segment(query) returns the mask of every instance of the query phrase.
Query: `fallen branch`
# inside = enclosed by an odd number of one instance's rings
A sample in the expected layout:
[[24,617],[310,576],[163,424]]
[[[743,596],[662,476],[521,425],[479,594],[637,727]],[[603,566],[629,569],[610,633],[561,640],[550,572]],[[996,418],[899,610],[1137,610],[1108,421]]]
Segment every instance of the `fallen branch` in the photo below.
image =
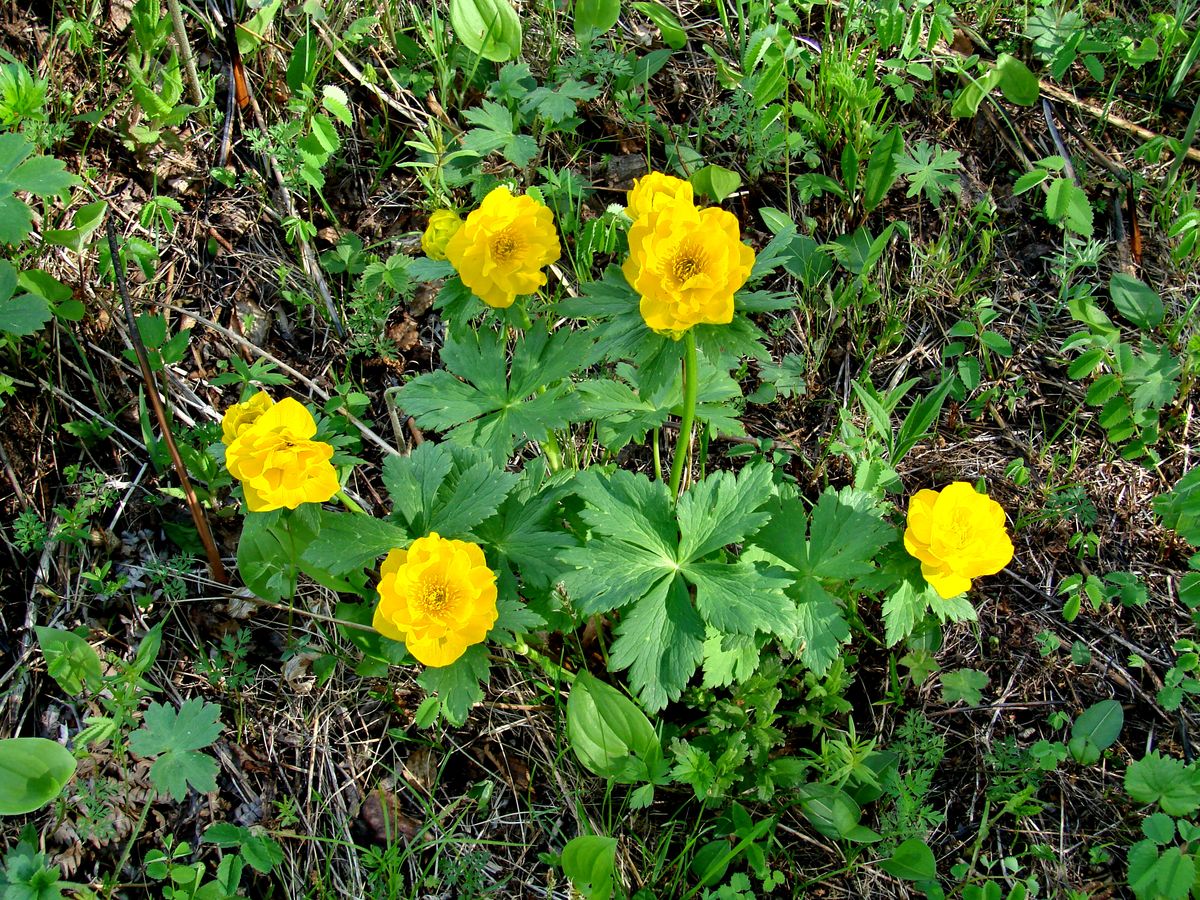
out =
[[228,578],[205,515],[192,486],[186,468],[173,437],[162,401],[159,395],[143,342],[138,331],[125,278],[124,267],[111,218],[106,220],[106,230],[115,281],[123,304],[130,339],[141,370],[147,397],[161,430],[198,533],[207,555],[212,579],[223,585],[228,584]]

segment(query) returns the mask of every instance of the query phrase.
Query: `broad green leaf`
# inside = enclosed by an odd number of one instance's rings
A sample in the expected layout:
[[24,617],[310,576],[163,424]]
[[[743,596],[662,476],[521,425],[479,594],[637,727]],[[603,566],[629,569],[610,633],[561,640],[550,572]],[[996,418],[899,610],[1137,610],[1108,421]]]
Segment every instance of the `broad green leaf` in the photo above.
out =
[[1109,699],[1097,702],[1084,711],[1074,723],[1072,729],[1072,738],[1080,738],[1086,740],[1101,750],[1107,749],[1117,740],[1124,723],[1124,709],[1118,701]]
[[251,57],[262,43],[273,22],[275,16],[282,4],[282,0],[270,0],[258,8],[257,12],[243,25],[237,24],[236,37],[239,52],[245,57]]
[[692,174],[689,180],[696,191],[716,203],[721,202],[736,191],[742,184],[741,176],[736,172],[718,165],[708,165]]
[[958,670],[944,671],[941,675],[941,681],[944,701],[949,705],[961,700],[965,701],[968,706],[979,706],[982,702],[982,690],[987,686],[989,679],[985,672],[973,669],[963,668]]
[[49,197],[63,194],[70,188],[81,181],[78,177],[66,171],[64,163],[60,160],[50,156],[33,156],[25,161],[5,179],[8,183],[7,187],[11,190],[27,191],[40,197]]
[[897,878],[912,881],[933,881],[936,877],[936,863],[934,855],[925,841],[920,838],[910,838],[897,847],[890,857],[880,862],[880,867],[889,874]]
[[216,791],[217,760],[198,751],[212,744],[221,733],[220,708],[199,698],[185,701],[177,710],[164,704],[152,703],[144,713],[142,727],[129,736],[129,745],[132,752],[143,757],[157,757],[150,770],[151,781],[161,794],[169,794],[177,803],[185,799],[189,787],[202,794]]
[[564,875],[570,880],[572,887],[588,900],[609,900],[613,891],[617,839],[595,835],[580,835],[567,842],[562,851],[562,866]]
[[1158,294],[1138,278],[1118,271],[1111,276],[1109,287],[1114,306],[1121,315],[1137,327],[1145,331],[1150,331],[1162,323],[1164,315],[1164,306]]
[[1007,53],[1001,53],[997,59],[995,70],[999,77],[999,86],[1005,98],[1010,102],[1023,106],[1032,106],[1040,97],[1040,88],[1037,77],[1023,62]]
[[897,125],[879,141],[872,150],[865,174],[863,189],[863,207],[868,213],[878,207],[896,181],[899,175],[896,156],[904,152],[904,140],[901,128]]
[[665,43],[673,49],[678,50],[683,48],[687,42],[686,32],[677,17],[666,7],[662,4],[657,2],[633,2],[632,7],[647,16],[659,29]]
[[610,652],[610,667],[615,671],[629,669],[631,680],[647,712],[657,712],[679,696],[701,661],[705,633],[703,623],[693,607],[682,579],[675,577],[664,579],[648,594],[640,599],[624,616],[616,631],[617,635]]
[[70,631],[42,626],[34,626],[38,641],[46,662],[48,673],[69,696],[76,696],[82,693],[85,683],[95,687],[100,684],[102,675],[100,659],[94,648],[84,639]]
[[450,22],[456,36],[472,53],[495,62],[504,62],[517,57],[521,52],[522,35],[520,19],[512,5],[506,0],[450,0],[449,7]]
[[1086,194],[1069,178],[1059,177],[1052,182],[1045,203],[1045,212],[1050,221],[1056,224],[1062,224],[1068,229],[1085,237],[1089,237],[1093,232],[1092,210]]
[[573,11],[574,15],[573,26],[576,37],[581,44],[585,44],[606,33],[614,27],[620,15],[621,7],[621,0],[575,0]]
[[65,230],[47,229],[43,234],[44,240],[48,243],[66,247],[78,253],[82,253],[87,245],[87,241],[103,221],[103,216],[107,209],[107,201],[100,200],[86,205],[77,210],[73,217],[73,228]]
[[[52,317],[50,306],[44,298],[31,293],[21,295],[0,300],[0,332],[5,332],[19,336],[28,336],[42,329]],[[4,213],[0,209],[0,217]],[[0,263],[7,264],[0,259]]]
[[489,678],[490,664],[487,648],[481,643],[469,647],[461,657],[449,666],[441,667],[426,667],[418,678],[418,683],[427,691],[436,694],[441,702],[444,715],[451,724],[457,726],[464,724],[473,705],[482,700],[484,695],[483,686]]
[[726,471],[717,472],[692,486],[680,499],[676,509],[681,535],[678,552],[679,562],[685,563],[702,558],[728,545],[739,542],[756,531],[769,520],[770,513],[762,508],[772,495],[772,467],[762,462],[745,466],[736,476]]
[[54,741],[35,737],[0,739],[0,816],[22,815],[36,811],[56,798],[74,774],[77,766],[76,760],[66,748]]
[[650,722],[637,705],[615,688],[581,671],[576,677],[567,701],[567,732],[570,745],[581,763],[594,774],[623,783],[635,783],[644,779],[645,761],[660,750],[659,738]]

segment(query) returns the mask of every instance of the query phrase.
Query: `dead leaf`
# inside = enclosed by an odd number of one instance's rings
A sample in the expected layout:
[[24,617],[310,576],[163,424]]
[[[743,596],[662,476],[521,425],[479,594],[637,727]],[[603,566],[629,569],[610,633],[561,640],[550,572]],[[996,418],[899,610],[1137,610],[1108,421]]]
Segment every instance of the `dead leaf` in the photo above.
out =
[[376,839],[385,844],[392,844],[396,835],[408,842],[414,840],[420,832],[421,823],[404,812],[399,797],[382,785],[381,785],[367,797],[360,810],[360,818],[369,828]]

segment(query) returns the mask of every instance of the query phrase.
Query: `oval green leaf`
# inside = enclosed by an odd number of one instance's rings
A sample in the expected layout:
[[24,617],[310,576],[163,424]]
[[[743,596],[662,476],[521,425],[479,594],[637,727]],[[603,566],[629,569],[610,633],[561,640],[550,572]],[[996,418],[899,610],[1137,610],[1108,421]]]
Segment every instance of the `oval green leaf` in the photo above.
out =
[[659,740],[649,720],[636,704],[613,687],[585,673],[579,673],[567,701],[567,730],[569,742],[580,761],[590,772],[623,783],[633,783],[641,780],[635,758],[644,760],[658,748]]
[[449,11],[451,25],[458,39],[473,53],[494,62],[505,62],[518,56],[521,50],[522,34],[520,22],[516,12],[508,0],[450,0]]
[[77,765],[75,758],[61,744],[42,738],[13,738],[0,740],[0,815],[22,815],[38,810],[56,798],[73,775]]

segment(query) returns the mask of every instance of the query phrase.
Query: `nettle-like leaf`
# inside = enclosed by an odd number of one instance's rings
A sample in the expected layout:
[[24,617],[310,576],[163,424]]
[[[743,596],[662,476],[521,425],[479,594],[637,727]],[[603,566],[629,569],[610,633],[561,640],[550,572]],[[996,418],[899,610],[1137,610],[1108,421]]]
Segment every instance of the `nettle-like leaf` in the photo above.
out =
[[743,540],[767,520],[762,510],[773,492],[769,465],[748,465],[738,476],[721,471],[689,489],[673,511],[666,487],[641,475],[618,471],[606,477],[589,472],[578,477],[574,490],[588,504],[579,515],[591,530],[586,545],[563,552],[560,559],[576,568],[562,578],[577,608],[586,614],[623,609],[609,663],[614,670],[628,669],[631,684],[648,710],[655,711],[679,696],[704,656],[704,642],[726,634],[752,636],[762,631],[791,640],[796,632],[794,603],[784,592],[791,579],[765,563],[727,558],[725,547]]
[[409,456],[392,456],[385,461],[383,469],[384,484],[395,505],[394,514],[404,522],[413,537],[420,537],[435,531],[445,538],[470,537],[474,528],[495,514],[518,480],[518,476],[503,470],[485,453],[474,449],[427,442],[414,449]]
[[208,793],[216,790],[217,761],[210,756],[199,751],[213,743],[221,732],[220,707],[195,697],[185,702],[177,712],[168,705],[152,703],[144,713],[142,727],[130,735],[129,744],[131,751],[142,757],[157,757],[150,770],[151,780],[160,793],[167,793],[178,803],[185,798],[189,787],[200,793]]
[[[599,440],[610,450],[616,451],[630,443],[643,441],[650,429],[659,427],[673,414],[681,413],[683,400],[682,373],[678,372],[673,384],[654,397],[638,390],[639,373],[626,363],[616,366],[618,376],[581,382],[577,387],[582,403],[581,417],[595,420]],[[741,389],[725,368],[712,366],[705,357],[700,356],[695,417],[698,422],[707,424],[715,434],[744,436],[745,431],[730,402],[741,399]]]
[[752,538],[753,546],[794,573],[796,577],[788,593],[796,602],[799,615],[793,649],[816,675],[825,674],[850,636],[842,605],[834,590],[854,590],[853,581],[876,572],[874,560],[879,550],[894,537],[894,529],[872,509],[870,495],[847,488],[838,493],[828,488],[809,516],[799,499],[775,500],[767,509],[771,521]]
[[587,360],[590,340],[586,332],[563,329],[550,335],[540,322],[517,339],[509,362],[504,337],[498,332],[464,330],[447,342],[441,354],[446,369],[422,375],[407,384],[399,393],[399,403],[423,427],[448,432],[448,438],[460,445],[477,447],[487,452],[496,463],[506,460],[521,439],[542,440],[549,431],[567,426],[576,416],[580,401],[569,390],[568,376]]
[[437,695],[443,715],[453,725],[460,726],[465,722],[472,706],[484,698],[483,684],[487,682],[490,670],[489,656],[485,645],[477,644],[467,648],[466,652],[450,665],[442,667],[426,667],[417,681],[426,691]]
[[484,101],[481,107],[465,110],[462,116],[476,127],[467,132],[463,139],[463,148],[482,157],[498,149],[507,160],[520,168],[528,166],[538,152],[537,142],[530,136],[517,133],[512,114],[507,108],[491,101]]

